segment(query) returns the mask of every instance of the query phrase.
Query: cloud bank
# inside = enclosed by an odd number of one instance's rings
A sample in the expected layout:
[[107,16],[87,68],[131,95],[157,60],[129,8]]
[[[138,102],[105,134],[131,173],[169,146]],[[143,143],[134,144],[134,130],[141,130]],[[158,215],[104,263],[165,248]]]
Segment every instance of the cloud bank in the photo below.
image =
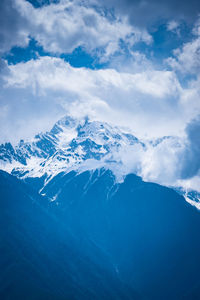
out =
[[[135,73],[126,73],[117,71],[113,69],[95,70],[83,68],[74,68],[60,58],[42,57],[35,60],[8,66],[7,75],[4,75],[4,86],[3,91],[5,100],[9,97],[13,104],[17,102],[19,106],[30,105],[30,115],[33,115],[33,107],[35,104],[35,114],[38,110],[46,112],[46,102],[53,108],[58,109],[60,115],[67,112],[76,116],[83,115],[88,115],[92,118],[102,119],[112,123],[119,123],[118,125],[131,127],[139,136],[148,137],[177,134],[184,130],[185,122],[190,120],[191,115],[184,114],[181,101],[184,94],[184,89],[182,88],[173,71],[166,71],[150,70],[145,72]],[[12,123],[20,117],[18,116],[12,116]],[[6,101],[2,101],[5,108],[7,104]],[[191,109],[193,103],[188,103]]]

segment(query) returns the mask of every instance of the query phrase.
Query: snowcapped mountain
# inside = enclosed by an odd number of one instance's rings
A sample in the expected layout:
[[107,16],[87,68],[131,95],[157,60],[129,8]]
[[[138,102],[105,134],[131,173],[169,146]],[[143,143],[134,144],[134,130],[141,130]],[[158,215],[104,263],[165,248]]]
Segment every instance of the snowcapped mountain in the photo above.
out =
[[[95,300],[164,299],[198,299],[200,290],[199,275],[200,262],[199,264],[200,241],[198,237],[200,222],[199,211],[187,203],[180,194],[184,194],[185,190],[177,189],[178,193],[171,189],[155,183],[146,182],[134,174],[141,173],[140,167],[145,157],[141,153],[149,155],[148,147],[153,150],[169,141],[178,142],[170,137],[144,143],[131,134],[105,123],[91,121],[87,119],[81,121],[66,117],[56,123],[50,132],[38,135],[30,142],[21,141],[15,148],[9,143],[0,146],[0,168],[6,171],[0,171],[0,239],[3,243],[0,258],[0,299],[53,299]],[[198,200],[198,195],[192,191],[188,202]]]
[[50,132],[36,135],[34,139],[30,142],[21,141],[15,148],[9,143],[0,146],[0,168],[21,178],[34,177],[40,177],[44,176],[52,178],[60,172],[68,173],[72,170],[78,170],[91,169],[113,164],[120,161],[119,151],[124,148],[144,147],[144,144],[139,141],[136,137],[128,133],[121,132],[119,128],[113,127],[106,123],[90,122],[87,118],[81,121],[73,119],[70,117],[65,117],[54,125]]
[[[175,144],[179,142],[173,137],[165,137],[152,141],[141,141],[133,135],[109,124],[96,121],[91,121],[87,118],[81,120],[66,116],[57,122],[49,132],[37,134],[31,141],[21,140],[15,148],[9,143],[0,145],[0,169],[25,180],[29,178],[39,178],[40,182],[39,189],[41,193],[46,185],[56,176],[61,173],[66,174],[72,171],[81,172],[103,168],[111,170],[115,176],[116,182],[122,182],[127,175],[131,173],[139,175],[146,181],[156,182],[162,184],[159,180],[153,179],[143,175],[144,158],[149,160],[149,154],[144,156],[146,149],[150,149],[150,156],[152,150],[169,141]],[[189,203],[199,208],[199,202],[200,196],[198,192],[189,189],[185,190],[183,187],[179,186],[171,186],[179,193],[184,196]],[[145,165],[152,164],[149,161]],[[55,194],[52,198],[54,200]],[[170,184],[165,185],[170,186]]]

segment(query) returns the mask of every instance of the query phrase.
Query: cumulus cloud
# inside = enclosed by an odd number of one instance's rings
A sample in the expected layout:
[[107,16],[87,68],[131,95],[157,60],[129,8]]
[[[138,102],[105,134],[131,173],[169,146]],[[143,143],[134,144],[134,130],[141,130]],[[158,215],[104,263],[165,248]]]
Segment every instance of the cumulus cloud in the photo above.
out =
[[196,75],[200,74],[200,18],[196,23],[193,29],[193,36],[194,36],[192,40],[188,42],[183,44],[183,46],[174,50],[174,57],[171,57],[167,59],[168,64],[174,69],[179,71],[185,74],[191,74]]
[[[53,107],[54,105],[58,110],[60,115],[68,112],[75,115],[83,114],[87,114],[91,117],[115,123],[119,123],[120,126],[128,126],[137,131],[137,135],[144,136],[152,136],[172,135],[182,130],[183,131],[185,119],[190,120],[190,115],[184,117],[180,114],[181,106],[180,98],[183,93],[183,89],[178,81],[174,72],[168,71],[149,70],[131,74],[131,73],[120,72],[114,69],[92,70],[84,68],[74,68],[60,58],[43,57],[33,60],[27,62],[9,66],[9,74],[4,75],[4,87],[1,93],[3,99],[9,99],[9,104],[12,105],[18,101],[18,106],[28,107],[30,104],[30,120],[34,110],[46,111],[45,106],[47,102]],[[12,117],[12,122],[20,117],[15,113]],[[40,110],[38,105],[41,105]],[[8,102],[4,100],[3,103]]]
[[167,30],[172,32],[176,34],[177,34],[178,38],[179,37],[181,36],[180,31],[181,33],[180,26],[180,22],[174,20],[170,20],[167,24]]
[[109,61],[108,65],[112,70],[113,68],[120,72],[131,73],[131,74],[136,73],[150,71],[154,69],[154,68],[153,64],[151,60],[147,58],[145,54],[140,52],[141,51],[130,51],[130,55],[127,56],[122,54],[116,55]]
[[[160,183],[160,184],[169,186],[182,188],[186,192],[186,196],[190,191],[196,191],[200,193],[200,159],[199,161],[200,153],[200,117],[198,116],[186,125],[185,137],[167,137],[163,139],[156,145],[150,143],[146,150],[145,150],[141,156],[140,167],[140,174],[144,180]],[[199,208],[199,204],[192,201],[189,202]]]
[[139,29],[130,25],[124,16],[121,17],[113,16],[99,7],[98,10],[90,4],[75,0],[73,1],[65,0],[35,8],[32,4],[25,0],[3,0],[1,3],[0,23],[1,27],[0,30],[1,52],[9,51],[13,46],[20,46],[22,47],[27,45],[30,37],[35,39],[44,50],[55,54],[70,53],[75,49],[82,46],[88,53],[98,55],[103,61],[116,52],[121,50],[120,45],[121,41],[124,41],[128,47],[132,47],[136,43],[140,41],[151,43],[152,39],[145,29]]
[[91,96],[99,85],[100,87],[97,92],[97,96],[103,87],[109,89],[110,85],[113,88],[118,88],[125,91],[133,90],[135,91],[151,97],[162,98],[173,95],[176,95],[181,88],[173,72],[169,71],[153,71],[131,74],[130,73],[118,72],[113,69],[92,70],[84,68],[74,68],[67,63],[62,59],[58,58],[54,58],[46,56],[38,59],[29,61],[26,63],[20,63],[16,65],[9,65],[10,74],[7,78],[7,86],[26,87],[30,87],[34,90],[37,85],[38,90],[52,89],[50,90],[65,91],[70,90],[80,95],[80,97],[85,98],[85,94],[88,91],[92,91]]

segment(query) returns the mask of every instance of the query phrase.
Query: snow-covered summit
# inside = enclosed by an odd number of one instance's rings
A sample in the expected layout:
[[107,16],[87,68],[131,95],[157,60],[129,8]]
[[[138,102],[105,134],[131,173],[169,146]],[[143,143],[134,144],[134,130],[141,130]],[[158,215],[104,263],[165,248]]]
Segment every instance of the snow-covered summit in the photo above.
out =
[[[151,141],[142,141],[138,139],[133,135],[107,123],[96,121],[91,121],[87,118],[83,119],[76,119],[66,116],[57,122],[49,132],[37,134],[31,141],[21,140],[15,148],[9,143],[0,145],[0,169],[12,174],[22,179],[33,178],[42,178],[43,187],[56,176],[61,173],[66,174],[72,171],[81,172],[103,168],[111,170],[115,177],[117,182],[121,182],[127,174],[133,173],[142,177],[144,181],[149,181],[172,187],[179,193],[184,196],[187,201],[198,208],[200,208],[200,193],[192,189],[188,188],[188,183],[181,181],[166,181],[170,176],[173,180],[173,173],[166,176],[166,172],[171,172],[170,168],[165,169],[166,164],[168,163],[167,156],[164,151],[169,142],[178,150],[181,149],[179,141],[176,137],[165,137]],[[157,168],[157,154],[159,150],[163,154],[163,164]]]
[[34,139],[26,142],[21,140],[15,148],[9,143],[0,146],[0,168],[21,178],[32,177],[40,177],[45,175],[53,177],[54,176],[61,172],[68,172],[72,170],[78,170],[81,168],[94,168],[91,166],[100,167],[107,163],[114,163],[120,160],[118,153],[122,148],[133,147],[136,145],[140,147],[145,147],[137,138],[130,134],[122,132],[119,128],[112,126],[108,124],[95,121],[90,121],[89,119],[79,120],[66,116],[57,122],[53,127],[50,132],[43,133],[36,135]]

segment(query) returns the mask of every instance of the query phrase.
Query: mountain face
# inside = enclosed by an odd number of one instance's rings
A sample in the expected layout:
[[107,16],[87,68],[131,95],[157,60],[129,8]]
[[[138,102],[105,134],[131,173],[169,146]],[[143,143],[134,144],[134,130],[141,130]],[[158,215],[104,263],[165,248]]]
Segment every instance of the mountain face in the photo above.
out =
[[34,189],[34,182],[25,183],[9,174],[2,171],[0,175],[0,236],[1,244],[0,267],[0,299],[7,299],[112,299],[198,299],[200,290],[199,270],[200,266],[199,258],[200,244],[199,236],[200,216],[198,211],[173,190],[151,183],[145,183],[138,177],[134,175],[127,176],[123,183],[116,184],[113,174],[109,171],[103,169],[92,172],[84,172],[80,174],[73,171],[67,174],[59,174],[45,187],[47,196],[59,192],[55,201],[49,201],[48,197],[40,196]]
[[49,202],[39,196],[26,185],[10,175],[4,172],[0,172],[0,189],[1,193],[0,210],[0,238],[1,244],[0,267],[0,299],[64,299],[140,299],[134,290],[128,287],[121,281],[112,264],[109,258],[89,240],[82,236],[75,236],[69,229],[64,219],[59,219],[55,212],[55,208],[50,206]]
[[132,174],[125,176],[131,169],[121,163],[120,151],[128,148],[133,152],[147,147],[131,134],[125,133],[107,124],[85,120],[81,123],[68,117],[57,122],[49,133],[37,135],[32,142],[21,141],[16,148],[8,143],[1,146],[0,152],[1,168],[8,172],[0,171],[0,299],[47,299],[51,300],[70,299],[92,300],[101,299],[118,299],[122,300],[137,299],[163,300],[168,299],[199,299],[200,288],[199,263],[200,243],[199,237],[200,216],[199,211],[185,201],[183,197],[173,190],[156,184],[143,182],[141,178]]
[[200,285],[199,280],[199,266],[198,259],[200,247],[200,241],[198,237],[198,228],[200,221],[200,216],[198,211],[187,203],[182,197],[172,190],[155,184],[143,182],[140,178],[134,175],[128,175],[122,183],[116,184],[113,174],[109,171],[102,169],[92,172],[86,172],[79,174],[75,172],[59,175],[49,182],[45,188],[45,192],[50,198],[52,194],[57,194],[57,199],[51,204],[56,206],[59,219],[67,220],[68,227],[78,236],[84,235],[108,255],[121,279],[134,289],[145,299],[198,299]]

